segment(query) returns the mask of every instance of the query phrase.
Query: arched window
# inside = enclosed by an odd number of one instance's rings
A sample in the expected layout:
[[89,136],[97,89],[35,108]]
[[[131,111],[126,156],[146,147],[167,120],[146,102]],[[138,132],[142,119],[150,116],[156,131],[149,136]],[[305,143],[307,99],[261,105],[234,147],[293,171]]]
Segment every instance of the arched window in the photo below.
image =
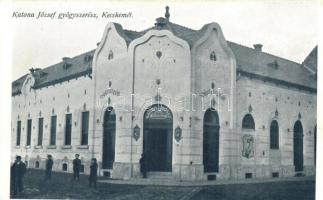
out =
[[303,139],[304,135],[303,134],[303,128],[302,124],[299,119],[298,121],[295,122],[294,126],[293,143],[294,161],[295,171],[303,171],[304,167],[303,144]]
[[108,60],[114,59],[113,58],[113,51],[111,50],[109,51]]
[[218,112],[211,108],[206,111],[204,115],[203,128],[203,158],[204,172],[219,172],[219,145],[220,147],[219,140],[219,130],[220,128],[219,123],[219,119]]
[[112,107],[108,107],[105,112],[104,116],[103,129],[103,145],[102,164],[102,168],[105,169],[111,169],[113,168],[113,164],[115,160],[115,147],[116,127],[116,115],[115,111]]
[[246,114],[243,119],[242,122],[242,128],[245,129],[250,129],[254,130],[255,129],[255,125],[254,120],[251,114]]
[[62,170],[65,171],[67,171],[67,164],[65,162],[62,166]]
[[35,164],[35,168],[39,168],[39,161],[36,161]]
[[275,120],[274,119],[271,123],[270,128],[270,149],[279,149],[279,129],[278,122]]
[[216,55],[214,51],[212,51],[210,55],[210,60],[214,61],[218,60],[217,59]]

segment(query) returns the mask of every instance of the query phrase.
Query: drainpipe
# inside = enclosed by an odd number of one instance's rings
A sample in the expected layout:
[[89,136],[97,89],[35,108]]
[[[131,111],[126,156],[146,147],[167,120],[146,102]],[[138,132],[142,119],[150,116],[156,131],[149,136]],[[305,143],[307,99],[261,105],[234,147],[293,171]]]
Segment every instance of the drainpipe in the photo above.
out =
[[[92,159],[95,155],[94,151],[95,143],[95,139],[96,123],[96,72],[93,73],[95,73],[94,78],[94,92],[93,96],[94,94],[93,103],[93,119],[92,126],[93,124],[92,130],[93,128],[92,143],[92,153],[91,151]],[[102,162],[102,159],[101,160]]]
[[[98,48],[100,48],[98,44],[97,46],[98,46],[93,56],[92,68],[93,78],[92,80],[94,81],[93,86],[93,113],[92,122],[93,128],[92,126],[93,131],[92,140],[92,151],[91,153],[93,159],[95,156],[95,141],[96,123],[96,105],[97,97],[96,99],[97,93],[97,76],[96,64],[99,53],[100,53],[101,49]],[[102,157],[101,160],[102,162]],[[102,165],[101,168],[102,170]],[[98,50],[99,52],[97,52]]]
[[[134,108],[134,92],[135,76],[135,60],[134,56],[132,56],[132,74],[132,83],[131,100],[131,120],[130,135],[131,153],[130,157],[131,167],[131,177],[133,177],[133,137],[132,139],[133,131],[133,124]],[[131,54],[133,55],[135,54]]]

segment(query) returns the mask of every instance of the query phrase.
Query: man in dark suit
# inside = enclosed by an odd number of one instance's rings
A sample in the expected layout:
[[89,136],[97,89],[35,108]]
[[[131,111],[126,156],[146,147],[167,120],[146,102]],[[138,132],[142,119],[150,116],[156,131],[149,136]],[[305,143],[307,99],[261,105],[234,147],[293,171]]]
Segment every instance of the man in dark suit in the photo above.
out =
[[89,184],[89,186],[90,188],[93,184],[94,188],[96,188],[97,174],[98,165],[97,162],[96,158],[92,158],[90,168]]
[[53,162],[52,157],[51,155],[47,155],[46,165],[46,169],[45,180],[50,180],[51,178],[52,170]]
[[26,171],[26,167],[25,163],[21,161],[21,156],[16,156],[16,159],[14,163],[11,167],[11,178],[13,189],[13,194],[15,197],[18,193],[23,191],[23,178]]
[[79,158],[79,154],[75,154],[75,159],[73,161],[73,179],[75,180],[79,180],[79,177],[81,165],[81,160]]
[[143,153],[141,156],[139,163],[140,161],[140,170],[143,176],[143,178],[147,178],[147,159],[146,154]]

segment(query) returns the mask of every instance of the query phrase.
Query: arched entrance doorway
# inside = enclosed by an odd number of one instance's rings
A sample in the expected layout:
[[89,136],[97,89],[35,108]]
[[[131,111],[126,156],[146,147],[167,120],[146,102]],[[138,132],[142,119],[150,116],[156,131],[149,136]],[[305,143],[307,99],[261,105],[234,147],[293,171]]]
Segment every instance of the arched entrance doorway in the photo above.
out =
[[172,171],[172,143],[173,121],[173,117],[170,109],[163,105],[155,104],[147,109],[144,114],[143,127],[143,152],[147,160],[147,171]]
[[294,159],[295,172],[296,171],[303,171],[303,128],[301,123],[299,120],[295,122],[294,127],[293,145]]
[[112,107],[108,107],[105,112],[104,114],[103,131],[103,147],[102,164],[102,168],[105,169],[112,169],[114,160],[115,160],[115,145],[116,125],[116,115],[114,110]]
[[219,127],[220,129],[219,122],[219,118],[217,113],[218,112],[213,109],[208,109],[205,113],[204,117],[203,126],[203,158],[204,172],[218,172],[219,170]]

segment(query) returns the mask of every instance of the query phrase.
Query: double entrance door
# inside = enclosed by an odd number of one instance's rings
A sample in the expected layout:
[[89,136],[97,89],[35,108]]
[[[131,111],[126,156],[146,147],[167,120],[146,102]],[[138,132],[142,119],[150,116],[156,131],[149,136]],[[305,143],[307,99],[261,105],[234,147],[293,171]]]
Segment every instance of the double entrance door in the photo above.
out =
[[154,126],[156,127],[145,127],[144,134],[144,151],[143,151],[146,158],[146,167],[147,171],[171,171],[172,169],[172,138],[171,129],[167,129],[167,127],[158,127]]
[[166,106],[162,105],[156,104],[147,109],[144,115],[143,128],[143,152],[145,159],[146,171],[156,171],[163,172],[172,171],[172,127],[173,119],[171,111]]

